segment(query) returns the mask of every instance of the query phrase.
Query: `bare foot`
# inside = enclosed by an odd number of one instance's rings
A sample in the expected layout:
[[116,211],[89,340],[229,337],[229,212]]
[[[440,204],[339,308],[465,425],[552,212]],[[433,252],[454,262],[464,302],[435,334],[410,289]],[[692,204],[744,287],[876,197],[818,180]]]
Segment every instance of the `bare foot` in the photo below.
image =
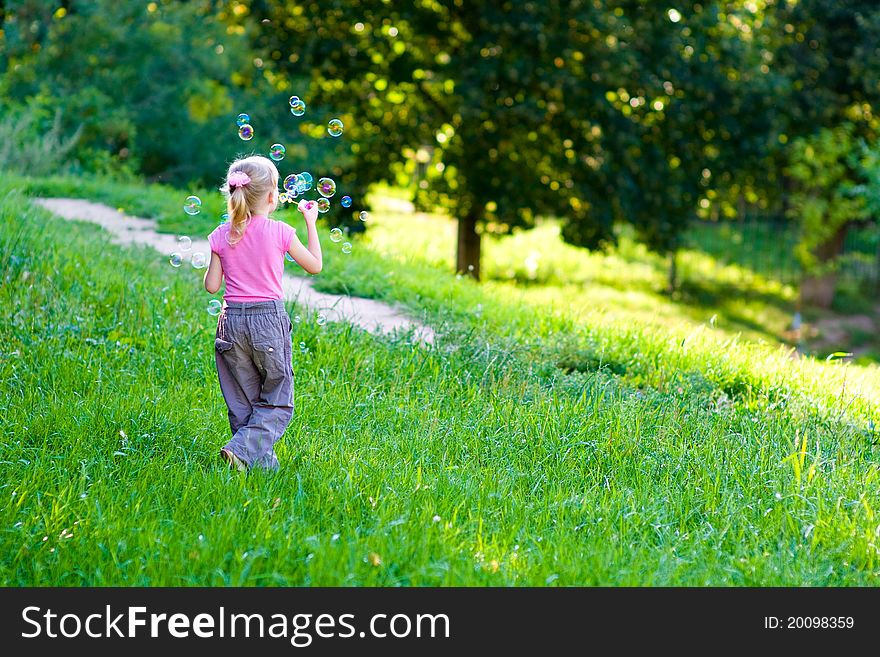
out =
[[247,471],[247,464],[235,454],[226,448],[222,448],[220,452],[221,457],[231,467],[239,471]]

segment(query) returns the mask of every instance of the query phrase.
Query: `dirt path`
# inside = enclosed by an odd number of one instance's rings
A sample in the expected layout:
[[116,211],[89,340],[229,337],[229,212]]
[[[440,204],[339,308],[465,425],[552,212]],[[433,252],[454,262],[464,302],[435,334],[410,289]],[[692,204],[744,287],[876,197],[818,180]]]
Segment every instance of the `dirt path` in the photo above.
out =
[[[324,314],[328,321],[344,321],[349,322],[371,333],[381,335],[414,329],[414,338],[427,343],[433,343],[434,333],[430,327],[408,317],[398,308],[388,304],[370,299],[322,293],[315,290],[310,279],[284,274],[283,287],[286,299]],[[33,201],[64,219],[86,221],[97,224],[113,235],[113,241],[122,245],[148,245],[166,257],[179,249],[176,236],[157,232],[155,222],[151,220],[129,216],[105,205],[79,199],[57,198],[42,198]],[[191,252],[210,253],[208,241],[193,239]]]

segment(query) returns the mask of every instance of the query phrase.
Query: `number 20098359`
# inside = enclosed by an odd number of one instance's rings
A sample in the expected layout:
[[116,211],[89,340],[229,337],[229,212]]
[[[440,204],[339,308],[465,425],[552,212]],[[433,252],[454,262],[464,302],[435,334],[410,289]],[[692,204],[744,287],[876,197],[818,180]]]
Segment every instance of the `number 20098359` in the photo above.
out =
[[794,616],[785,617],[767,616],[764,619],[764,627],[767,629],[850,629],[854,627],[854,621],[853,617],[844,616],[832,617],[804,616],[806,617]]

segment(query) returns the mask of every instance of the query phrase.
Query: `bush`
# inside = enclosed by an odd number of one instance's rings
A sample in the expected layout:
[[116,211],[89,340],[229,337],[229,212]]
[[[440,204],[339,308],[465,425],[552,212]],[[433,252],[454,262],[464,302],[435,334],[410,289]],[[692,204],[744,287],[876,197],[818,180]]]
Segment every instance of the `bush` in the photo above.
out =
[[45,121],[40,120],[40,116],[24,108],[4,113],[4,118],[0,122],[0,170],[10,172],[39,176],[71,172],[73,167],[70,158],[71,152],[76,145],[82,132],[81,125],[70,135],[64,136],[62,129],[62,113],[57,109],[47,130],[43,128]]

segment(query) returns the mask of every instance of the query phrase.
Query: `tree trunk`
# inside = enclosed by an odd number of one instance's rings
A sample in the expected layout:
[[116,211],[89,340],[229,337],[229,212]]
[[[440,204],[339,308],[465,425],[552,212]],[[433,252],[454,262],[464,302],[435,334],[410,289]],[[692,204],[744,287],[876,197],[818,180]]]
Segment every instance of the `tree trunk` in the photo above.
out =
[[673,248],[669,253],[669,264],[667,288],[667,294],[672,296],[678,287],[677,254],[677,248]]
[[476,280],[480,280],[480,266],[481,238],[476,229],[478,215],[475,210],[470,210],[466,216],[459,219],[457,230],[457,260],[456,269],[457,273],[469,275]]
[[[804,274],[801,284],[800,293],[800,300],[803,306],[812,306],[826,309],[830,308],[833,302],[838,274],[836,270],[818,275]],[[844,223],[830,239],[817,247],[814,253],[820,264],[826,264],[832,261],[840,255],[848,229],[848,225]]]

